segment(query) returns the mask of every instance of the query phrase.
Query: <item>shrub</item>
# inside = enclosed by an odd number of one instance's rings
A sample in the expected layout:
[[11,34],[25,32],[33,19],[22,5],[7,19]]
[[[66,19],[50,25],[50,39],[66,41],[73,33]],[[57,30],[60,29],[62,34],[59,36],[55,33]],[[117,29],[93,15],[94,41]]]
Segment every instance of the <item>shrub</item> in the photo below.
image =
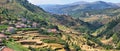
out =
[[0,25],[0,31],[5,30],[3,29],[7,29],[8,25]]
[[74,44],[73,43],[73,47],[75,48],[75,51],[81,51],[81,48],[78,46]]

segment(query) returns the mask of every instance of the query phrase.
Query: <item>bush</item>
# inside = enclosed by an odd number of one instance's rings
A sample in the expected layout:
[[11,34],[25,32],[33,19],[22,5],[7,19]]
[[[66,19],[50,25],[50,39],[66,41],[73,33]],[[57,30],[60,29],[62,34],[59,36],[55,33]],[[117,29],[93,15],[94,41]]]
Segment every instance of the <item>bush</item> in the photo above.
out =
[[13,34],[9,32],[4,32],[4,34],[9,35]]
[[8,25],[0,25],[0,31],[7,29]]
[[114,48],[110,45],[102,45],[104,48],[108,50]]
[[117,34],[113,34],[112,39],[113,37],[113,41],[115,44],[119,42],[119,39]]
[[66,49],[66,51],[70,51],[69,44],[67,43],[64,44],[64,49]]
[[73,43],[73,47],[75,48],[75,51],[81,51],[81,48],[78,46],[74,44]]

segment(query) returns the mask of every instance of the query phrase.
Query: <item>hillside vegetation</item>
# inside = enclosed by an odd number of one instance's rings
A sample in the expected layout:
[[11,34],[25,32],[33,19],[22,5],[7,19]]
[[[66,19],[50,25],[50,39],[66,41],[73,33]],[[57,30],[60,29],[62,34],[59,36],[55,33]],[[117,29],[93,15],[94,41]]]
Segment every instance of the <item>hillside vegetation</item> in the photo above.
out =
[[[49,13],[45,11],[41,8],[28,2],[27,0],[0,0],[0,35],[5,36],[2,38],[0,38],[1,42],[1,46],[4,46],[12,49],[16,51],[110,51],[108,50],[115,51],[120,50],[120,42],[119,38],[120,28],[120,8],[112,8],[110,7],[114,7],[112,5],[108,5],[108,3],[105,3],[100,1],[96,3],[96,2],[93,4],[91,4],[81,9],[85,9],[87,11],[82,11],[76,10],[78,11],[73,14],[71,10],[72,16],[68,15],[60,15]],[[77,19],[72,17],[74,15],[78,17],[82,15],[84,15],[84,12],[89,14],[85,15],[86,18],[77,18]],[[105,6],[98,9],[95,8],[98,7],[94,4],[96,4],[99,3],[99,8],[101,5],[105,5]],[[91,7],[95,9],[93,9],[91,10],[89,6],[93,6]],[[106,8],[106,6],[108,6],[111,8]],[[69,10],[71,9],[70,7],[70,9],[66,8]],[[78,15],[76,15],[75,14],[77,14],[78,12]],[[65,5],[64,7],[66,7]],[[79,14],[82,14],[80,15]]]

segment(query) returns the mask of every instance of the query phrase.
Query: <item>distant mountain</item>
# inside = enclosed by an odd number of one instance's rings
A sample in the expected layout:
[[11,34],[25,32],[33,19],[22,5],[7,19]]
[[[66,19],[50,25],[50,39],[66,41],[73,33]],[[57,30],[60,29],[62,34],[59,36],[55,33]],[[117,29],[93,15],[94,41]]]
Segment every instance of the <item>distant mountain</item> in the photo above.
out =
[[[113,4],[107,2],[99,1],[89,3],[91,2],[85,2],[81,1],[83,2],[76,2],[71,4],[61,5],[51,5],[53,6],[45,5],[41,5],[41,6],[45,11],[56,14],[65,14],[70,15],[74,17],[86,17],[86,12],[84,11],[98,10],[112,8],[118,8],[119,6],[115,4],[111,3]],[[89,14],[89,13],[88,12],[88,14]]]
[[96,9],[94,10],[99,9],[103,9],[110,8],[114,8],[118,6],[111,4],[110,4],[106,2],[101,1],[97,1],[92,3],[89,4],[89,6],[88,4],[86,8],[91,9]]
[[72,5],[83,4],[88,4],[90,2],[83,1],[79,1],[77,2],[76,2],[68,4],[68,5]]
[[116,3],[116,5],[120,7],[120,3]]

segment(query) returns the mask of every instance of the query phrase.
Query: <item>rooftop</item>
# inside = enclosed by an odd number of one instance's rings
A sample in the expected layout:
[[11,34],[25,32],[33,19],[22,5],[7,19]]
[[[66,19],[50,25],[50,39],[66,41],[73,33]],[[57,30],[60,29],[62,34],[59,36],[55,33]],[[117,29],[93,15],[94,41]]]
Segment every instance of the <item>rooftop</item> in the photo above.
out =
[[3,47],[1,51],[14,51],[14,50],[7,47]]

